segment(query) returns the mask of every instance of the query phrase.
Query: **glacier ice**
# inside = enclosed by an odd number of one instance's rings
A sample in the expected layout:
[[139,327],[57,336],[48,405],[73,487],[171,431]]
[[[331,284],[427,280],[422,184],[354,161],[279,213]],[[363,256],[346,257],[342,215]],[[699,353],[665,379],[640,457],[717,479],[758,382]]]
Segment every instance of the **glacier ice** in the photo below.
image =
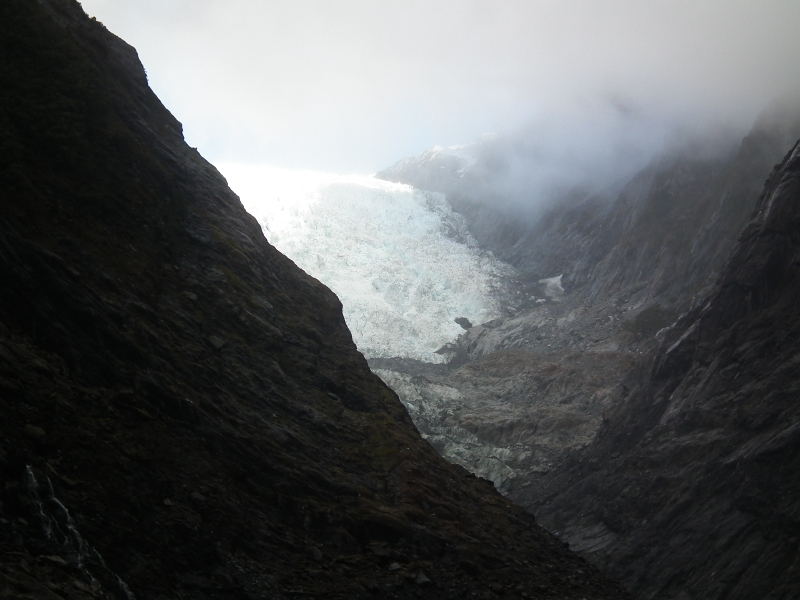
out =
[[268,240],[304,270],[331,288],[342,301],[345,318],[359,349],[368,357],[407,357],[436,363],[445,359],[433,352],[463,331],[453,320],[462,316],[477,324],[499,317],[498,295],[504,279],[513,269],[477,247],[461,216],[452,211],[443,195],[377,179],[370,176],[343,176],[262,166],[224,165],[220,168],[249,211],[259,221]]

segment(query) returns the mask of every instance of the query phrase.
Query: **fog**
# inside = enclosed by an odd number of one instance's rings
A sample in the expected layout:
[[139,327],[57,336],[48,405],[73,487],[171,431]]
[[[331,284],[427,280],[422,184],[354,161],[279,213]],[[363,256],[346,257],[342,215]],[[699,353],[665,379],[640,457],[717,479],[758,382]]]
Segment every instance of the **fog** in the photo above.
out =
[[640,106],[616,97],[599,97],[579,103],[573,103],[551,108],[546,117],[536,118],[509,133],[491,136],[457,150],[458,154],[470,155],[471,168],[434,189],[446,192],[455,191],[462,195],[490,200],[498,207],[508,206],[526,209],[533,216],[551,204],[571,197],[577,200],[593,194],[612,198],[630,178],[654,160],[670,160],[674,158],[709,159],[720,158],[734,153],[752,122],[739,122],[672,106]]
[[723,143],[745,131],[763,108],[775,98],[800,91],[800,3],[795,0],[650,0],[437,0],[83,0],[84,9],[138,49],[155,92],[184,125],[188,141],[213,162],[264,164],[329,171],[371,173],[431,146],[464,143],[492,131],[516,148],[514,156],[539,155],[544,188],[562,185],[562,179],[613,181],[679,140],[708,136]]

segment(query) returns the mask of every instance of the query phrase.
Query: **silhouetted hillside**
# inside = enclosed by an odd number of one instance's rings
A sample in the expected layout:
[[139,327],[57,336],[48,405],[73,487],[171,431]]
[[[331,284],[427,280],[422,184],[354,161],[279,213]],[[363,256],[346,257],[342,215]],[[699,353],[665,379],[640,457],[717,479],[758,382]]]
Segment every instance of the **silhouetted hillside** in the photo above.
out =
[[218,172],[183,141],[180,125],[152,94],[135,51],[86,16],[74,0],[7,0],[0,5],[0,406],[0,589],[7,598],[214,598],[521,597],[618,598],[626,595],[535,524],[532,517],[499,496],[489,484],[443,461],[420,437],[395,394],[371,373],[348,333],[337,297],[272,248]]

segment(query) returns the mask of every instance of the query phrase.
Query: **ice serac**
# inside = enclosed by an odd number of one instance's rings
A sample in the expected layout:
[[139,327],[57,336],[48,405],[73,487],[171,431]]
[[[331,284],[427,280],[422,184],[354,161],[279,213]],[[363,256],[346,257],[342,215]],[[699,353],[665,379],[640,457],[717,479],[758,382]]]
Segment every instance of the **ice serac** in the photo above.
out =
[[624,390],[594,442],[539,482],[539,488],[524,498],[543,522],[612,575],[624,581],[638,598],[695,598],[712,599],[795,598],[800,587],[800,404],[798,400],[798,360],[800,349],[800,145],[795,145],[767,182],[752,218],[745,228],[708,299],[669,329],[655,355],[628,376]]
[[508,597],[620,598],[626,594],[536,525],[531,516],[499,496],[490,485],[445,462],[420,437],[395,394],[373,375],[352,341],[336,296],[271,246],[217,171],[182,140],[181,126],[153,95],[134,50],[86,16],[74,0],[4,0],[0,5],[0,495],[0,590],[8,598],[229,598],[233,599],[336,598],[460,598],[504,593]]

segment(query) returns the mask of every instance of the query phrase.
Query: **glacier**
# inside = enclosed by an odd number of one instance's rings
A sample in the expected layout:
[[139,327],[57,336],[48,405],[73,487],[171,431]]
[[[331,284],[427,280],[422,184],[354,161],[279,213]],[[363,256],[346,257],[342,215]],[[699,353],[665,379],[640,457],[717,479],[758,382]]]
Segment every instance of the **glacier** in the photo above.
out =
[[362,175],[347,176],[258,165],[225,164],[218,166],[249,212],[258,220],[268,241],[305,271],[332,289],[342,301],[344,316],[359,350],[368,358],[406,357],[429,362],[443,362],[445,357],[434,352],[464,331],[453,319],[464,316],[475,324],[498,318],[506,282],[514,269],[479,248],[467,229],[463,217],[452,211],[443,195]]

